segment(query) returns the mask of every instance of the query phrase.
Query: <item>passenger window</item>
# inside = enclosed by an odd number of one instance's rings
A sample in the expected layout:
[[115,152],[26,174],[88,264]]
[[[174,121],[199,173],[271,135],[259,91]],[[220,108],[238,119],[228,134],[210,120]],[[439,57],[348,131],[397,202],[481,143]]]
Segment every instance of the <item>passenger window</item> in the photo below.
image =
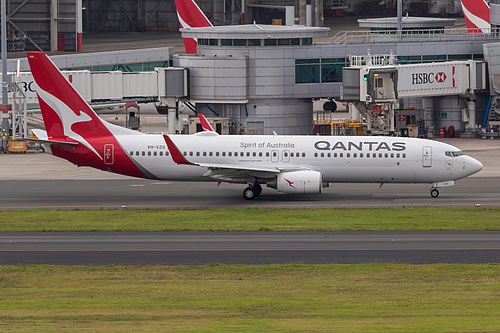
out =
[[157,152],[156,151],[152,154],[155,156],[157,156]]
[[133,156],[134,152],[132,151],[130,151],[130,155]]
[[207,156],[207,154],[204,150],[203,155],[203,156]]
[[219,152],[216,152],[216,156],[219,156]]
[[200,156],[200,152],[196,152],[196,156]]
[[339,156],[340,157],[342,158],[343,157],[343,153],[340,153]]
[[256,157],[256,152],[253,152],[253,157]]
[[209,152],[209,156],[212,157],[213,156],[213,152]]
[[400,154],[398,152],[396,155],[397,158],[400,158]]
[[163,151],[160,151],[159,156],[163,156]]
[[391,153],[391,158],[394,158],[394,153]]
[[314,153],[314,157],[318,157],[318,153]]
[[167,152],[169,151],[165,152],[165,156],[169,156],[169,152]]
[[246,156],[247,155],[248,158],[250,156],[250,152],[247,152]]
[[262,157],[263,155],[263,153],[261,152],[259,152],[259,157]]
[[350,158],[350,153],[347,153],[346,156],[348,158]]
[[364,157],[363,156],[363,153],[360,153],[360,158]]
[[404,158],[406,158],[406,153],[403,153],[402,156]]
[[193,152],[189,152],[189,155],[192,156],[193,156]]
[[370,157],[370,153],[367,153],[366,156],[368,159]]
[[329,159],[331,157],[331,153],[328,153],[327,156]]
[[151,156],[151,151],[148,151],[147,154],[149,156]]
[[389,154],[387,153],[385,153],[385,158],[388,158]]
[[334,158],[337,158],[337,153],[334,153]]
[[145,156],[145,152],[143,150],[142,152],[142,156]]
[[324,153],[321,153],[321,157],[324,157]]
[[186,151],[183,153],[185,157],[186,155],[187,157],[187,152]]
[[228,156],[231,157],[232,156],[232,152],[228,152]]
[[356,158],[357,157],[357,153],[353,153],[353,157]]
[[222,152],[222,156],[226,156],[226,153],[224,152]]
[[270,152],[266,152],[266,157],[269,157],[270,154],[268,153]]
[[382,158],[383,156],[383,154],[381,153],[379,153],[379,158]]
[[302,157],[306,157],[306,154],[304,153],[302,153]]

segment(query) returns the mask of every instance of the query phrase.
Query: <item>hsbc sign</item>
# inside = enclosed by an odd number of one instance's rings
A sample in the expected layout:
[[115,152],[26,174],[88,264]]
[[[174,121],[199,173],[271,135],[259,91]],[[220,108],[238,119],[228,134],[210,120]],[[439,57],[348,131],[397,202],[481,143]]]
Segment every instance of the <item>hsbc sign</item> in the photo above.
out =
[[435,72],[431,72],[429,73],[413,73],[411,78],[412,82],[413,85],[438,83],[443,83],[446,81],[447,77],[446,73],[442,72],[434,73]]
[[449,89],[455,90],[457,87],[457,80],[458,76],[456,65],[454,65],[444,63],[440,64],[435,64],[403,65],[398,67],[398,92],[408,91],[412,95],[411,91],[414,91],[416,95],[418,90],[433,90],[439,95],[438,91],[444,89],[448,90]]

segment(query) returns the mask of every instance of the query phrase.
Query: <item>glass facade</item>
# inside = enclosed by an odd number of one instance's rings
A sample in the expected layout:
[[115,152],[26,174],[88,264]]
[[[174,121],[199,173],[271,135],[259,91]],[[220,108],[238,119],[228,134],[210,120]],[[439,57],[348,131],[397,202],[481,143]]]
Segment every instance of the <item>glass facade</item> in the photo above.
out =
[[321,58],[317,59],[295,59],[295,84],[314,83],[321,83],[342,82],[342,68],[348,64],[346,58]]

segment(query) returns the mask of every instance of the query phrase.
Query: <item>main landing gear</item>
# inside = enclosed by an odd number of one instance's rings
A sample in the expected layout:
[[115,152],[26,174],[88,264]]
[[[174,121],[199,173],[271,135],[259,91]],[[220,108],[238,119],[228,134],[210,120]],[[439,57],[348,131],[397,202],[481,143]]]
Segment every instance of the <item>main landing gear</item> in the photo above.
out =
[[257,183],[252,186],[248,186],[248,187],[244,189],[243,193],[243,197],[247,200],[252,200],[256,197],[260,195],[262,191],[262,188],[260,184]]

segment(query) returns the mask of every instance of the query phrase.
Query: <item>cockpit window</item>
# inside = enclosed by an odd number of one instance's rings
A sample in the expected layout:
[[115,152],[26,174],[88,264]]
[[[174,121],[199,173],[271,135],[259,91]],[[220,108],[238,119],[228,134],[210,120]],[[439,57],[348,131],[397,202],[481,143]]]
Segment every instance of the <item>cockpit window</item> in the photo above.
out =
[[446,151],[445,154],[446,156],[453,157],[464,156],[465,154],[461,151]]

